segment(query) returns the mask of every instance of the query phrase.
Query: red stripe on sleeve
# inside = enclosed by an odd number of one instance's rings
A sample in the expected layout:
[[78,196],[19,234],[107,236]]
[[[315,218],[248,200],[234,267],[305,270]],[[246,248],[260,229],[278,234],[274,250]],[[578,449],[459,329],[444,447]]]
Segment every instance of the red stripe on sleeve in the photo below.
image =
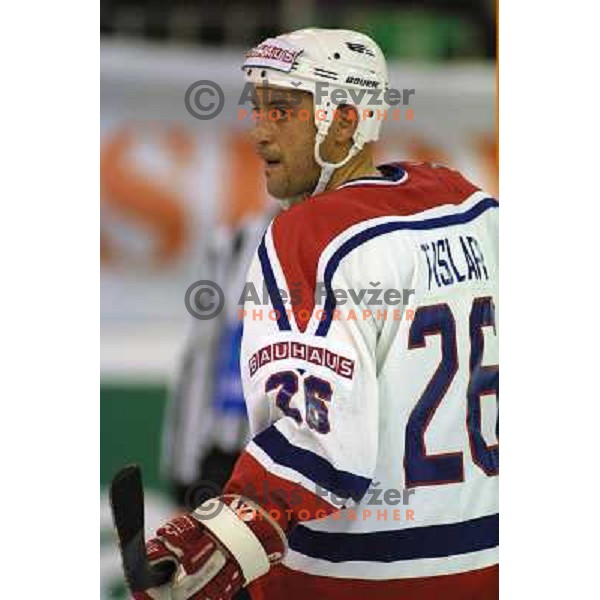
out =
[[287,533],[297,522],[322,519],[338,510],[321,498],[299,485],[279,477],[271,473],[245,450],[236,463],[231,477],[224,489],[224,494],[235,494],[247,497],[255,501],[272,516]]

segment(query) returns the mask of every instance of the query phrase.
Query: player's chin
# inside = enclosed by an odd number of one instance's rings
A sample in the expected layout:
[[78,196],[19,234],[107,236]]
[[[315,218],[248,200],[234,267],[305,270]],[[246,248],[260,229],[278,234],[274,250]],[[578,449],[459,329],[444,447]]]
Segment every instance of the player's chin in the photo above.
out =
[[267,177],[267,189],[269,194],[273,197],[280,200],[289,197],[289,185],[286,179],[282,177],[272,175]]
[[271,173],[266,179],[268,193],[277,200],[282,200],[287,201],[291,199],[295,199],[309,195],[315,187],[316,183],[307,184],[306,182],[299,182],[294,179],[289,177],[284,173]]

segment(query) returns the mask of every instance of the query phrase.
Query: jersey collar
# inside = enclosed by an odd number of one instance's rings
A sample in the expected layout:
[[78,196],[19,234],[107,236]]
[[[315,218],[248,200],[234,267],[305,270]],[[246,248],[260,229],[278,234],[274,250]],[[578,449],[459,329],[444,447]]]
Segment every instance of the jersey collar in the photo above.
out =
[[377,167],[378,170],[382,173],[381,177],[374,176],[366,177],[350,180],[341,185],[336,189],[342,189],[348,187],[353,187],[359,185],[376,185],[381,186],[398,185],[404,183],[408,178],[408,172],[396,164],[384,164]]

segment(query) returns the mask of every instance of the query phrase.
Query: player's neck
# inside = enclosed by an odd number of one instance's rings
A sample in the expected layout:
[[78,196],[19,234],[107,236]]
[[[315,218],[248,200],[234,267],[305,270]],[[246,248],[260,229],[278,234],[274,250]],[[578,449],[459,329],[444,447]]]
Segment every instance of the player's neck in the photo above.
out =
[[327,191],[335,189],[348,181],[365,177],[382,176],[373,163],[372,153],[366,148],[345,165],[336,170],[333,174],[326,188]]

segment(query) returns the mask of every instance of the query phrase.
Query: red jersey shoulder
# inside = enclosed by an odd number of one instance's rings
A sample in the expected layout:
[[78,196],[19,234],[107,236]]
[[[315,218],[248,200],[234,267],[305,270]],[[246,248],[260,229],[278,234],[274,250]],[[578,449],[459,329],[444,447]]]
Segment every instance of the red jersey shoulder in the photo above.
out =
[[440,200],[439,204],[446,203],[458,203],[454,201],[442,202],[446,193],[454,200],[458,197],[460,202],[472,194],[480,189],[480,188],[469,181],[458,171],[440,164],[421,161],[402,161],[394,164],[406,170],[413,183],[412,188],[418,188],[424,191],[432,191]]
[[340,188],[310,198],[295,205],[276,218],[273,229],[275,238],[289,241],[297,237],[305,240],[309,237],[330,241],[346,229],[365,220],[388,216],[408,216],[446,204],[460,204],[479,189],[456,171],[443,166],[422,162],[406,161],[385,165],[402,171],[395,180],[367,178],[349,182]]
[[[316,270],[323,251],[334,239],[351,227],[367,220],[389,216],[409,216],[441,205],[460,204],[479,189],[457,172],[447,168],[426,163],[401,162],[387,165],[396,171],[396,176],[390,180],[369,178],[350,182],[345,186],[307,199],[295,205],[275,218],[272,227],[273,244],[288,284],[301,282],[311,290],[316,281]],[[305,325],[304,320],[297,318],[301,330]],[[310,292],[304,296],[311,298]],[[303,308],[310,308],[309,303]]]

